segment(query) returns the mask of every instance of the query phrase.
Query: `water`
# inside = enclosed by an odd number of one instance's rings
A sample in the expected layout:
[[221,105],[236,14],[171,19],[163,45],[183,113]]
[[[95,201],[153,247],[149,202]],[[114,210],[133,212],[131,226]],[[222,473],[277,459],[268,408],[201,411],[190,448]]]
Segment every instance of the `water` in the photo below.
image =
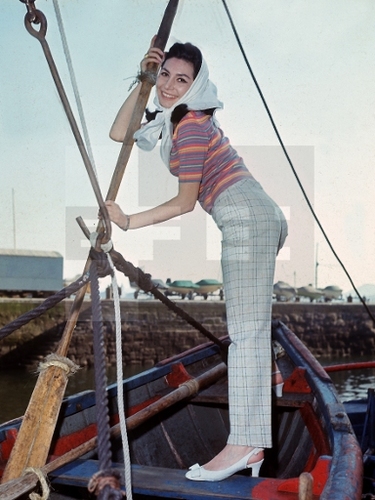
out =
[[[341,400],[344,402],[353,399],[365,398],[369,388],[375,388],[375,369],[361,369],[357,370],[352,370],[329,373],[329,375],[334,383]],[[333,358],[319,358],[319,362],[324,366],[346,363],[359,362],[373,361],[374,357],[370,355],[353,358],[344,358],[335,359]]]
[[[26,408],[37,379],[37,374],[18,369],[10,370],[0,371],[0,423],[24,414]],[[368,388],[375,388],[375,369],[370,369],[366,370],[355,370],[332,373],[330,375],[336,387],[338,393],[342,401],[361,398],[366,396]],[[84,368],[70,378],[67,387],[66,395],[70,395],[82,391],[94,388],[94,370],[91,368]],[[343,362],[370,361],[374,360],[371,356],[365,357],[353,358],[343,360],[342,358],[319,358],[319,362],[324,366],[343,363]],[[148,367],[137,365],[124,367],[124,378],[129,377],[147,369]],[[112,367],[107,370],[108,385],[116,380],[116,369]]]
[[[8,370],[0,370],[0,423],[23,415],[37,380],[38,374],[29,372],[23,369]],[[94,368],[84,368],[79,370],[76,374],[69,378],[66,393],[67,396],[75,393],[95,388],[94,375]],[[124,379],[147,369],[149,367],[137,365],[123,367]],[[116,381],[116,368],[110,367],[107,371],[107,377],[108,385]]]

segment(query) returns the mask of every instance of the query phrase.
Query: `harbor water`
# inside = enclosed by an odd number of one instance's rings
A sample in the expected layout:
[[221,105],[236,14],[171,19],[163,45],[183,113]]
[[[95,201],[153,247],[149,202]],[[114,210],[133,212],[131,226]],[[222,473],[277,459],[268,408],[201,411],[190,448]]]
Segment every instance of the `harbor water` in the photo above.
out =
[[[8,370],[0,370],[0,422],[6,421],[24,414],[26,408],[36,382],[38,374],[19,369]],[[342,371],[329,374],[335,385],[341,400],[344,401],[366,397],[368,388],[375,388],[375,369],[362,369],[358,370]],[[70,378],[67,387],[66,395],[70,395],[75,393],[94,388],[94,369],[90,368],[83,368]],[[360,361],[373,361],[372,356],[362,357],[356,359],[319,358],[319,361],[323,366]],[[129,377],[147,369],[147,366],[131,365],[123,368],[125,378]],[[108,385],[116,381],[116,370],[113,366],[107,369],[107,377]]]

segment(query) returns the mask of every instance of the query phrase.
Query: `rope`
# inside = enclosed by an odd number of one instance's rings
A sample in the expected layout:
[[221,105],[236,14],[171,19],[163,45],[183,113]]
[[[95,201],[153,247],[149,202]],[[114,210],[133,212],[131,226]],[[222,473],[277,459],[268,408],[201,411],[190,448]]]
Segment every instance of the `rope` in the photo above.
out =
[[[39,10],[35,10],[32,14],[28,13],[25,17],[25,26],[28,32],[33,36],[38,39],[41,45],[53,79],[67,118],[87,172],[105,224],[105,241],[109,240],[111,236],[111,224],[101,191],[99,186],[97,177],[95,173],[81,135],[60,77],[49,47],[45,37],[47,30],[47,20],[43,13]],[[32,26],[32,22],[41,26],[39,32]]]
[[53,0],[53,3],[58,24],[60,35],[69,72],[75,98],[82,128],[84,138],[89,157],[94,171],[97,178],[97,173],[92,149],[87,126],[85,118],[82,104],[80,96],[70,53],[66,36],[58,0]]
[[108,398],[106,388],[107,384],[106,375],[106,365],[104,345],[103,322],[100,301],[100,295],[96,261],[92,261],[90,269],[91,283],[92,316],[93,320],[93,343],[95,370],[95,387],[98,430],[98,450],[99,466],[102,470],[110,468],[111,464],[110,435],[109,429]]
[[20,316],[0,329],[0,340],[4,338],[20,328],[32,320],[40,316],[63,300],[76,292],[88,283],[89,279],[89,274],[88,272],[67,287],[58,292],[52,296],[47,298],[44,302],[32,310],[25,313]]
[[40,494],[34,492],[29,495],[30,500],[47,500],[49,497],[50,492],[45,475],[41,469],[32,467],[29,467],[24,470],[22,475],[26,474],[30,472],[36,474],[38,478],[42,488],[42,495],[38,495]]
[[120,428],[122,440],[122,446],[124,459],[125,486],[128,500],[132,500],[132,488],[131,467],[131,463],[129,445],[126,424],[126,418],[124,408],[123,376],[122,345],[121,319],[120,300],[118,290],[118,286],[116,276],[114,270],[114,265],[109,253],[108,252],[107,257],[113,271],[112,276],[112,286],[115,314],[116,336],[116,354],[117,376],[117,399]]
[[91,293],[93,324],[93,338],[95,373],[95,389],[98,433],[97,439],[99,466],[100,472],[93,477],[88,486],[94,490],[100,500],[118,500],[124,496],[120,489],[119,473],[111,468],[112,461],[110,435],[108,404],[105,351],[104,346],[103,323],[100,300],[99,283],[99,279],[97,269],[97,262],[93,260],[90,267],[91,285]]
[[220,347],[224,359],[226,362],[227,355],[228,343],[222,341],[216,337],[201,324],[175,303],[166,297],[153,283],[149,274],[145,274],[140,268],[136,268],[133,264],[125,260],[123,256],[118,252],[112,249],[110,253],[117,270],[123,272],[128,277],[130,281],[134,281],[143,291],[152,293],[154,297],[158,299],[171,310],[188,323],[213,342]]
[[76,373],[80,368],[79,366],[69,359],[65,357],[52,353],[45,358],[45,361],[40,363],[37,371],[40,373],[46,369],[51,366],[55,366],[60,368],[66,372],[67,376],[70,376]]
[[301,182],[279,132],[267,103],[254,74],[247,57],[238,33],[227,5],[226,0],[222,0],[224,8],[228,17],[233,32],[248,69],[262,101],[271,123],[273,129],[277,137],[286,158],[290,166],[300,188],[307,204],[318,226],[322,233],[324,238],[336,259],[340,265],[352,286],[356,294],[365,308],[369,316],[375,324],[375,318],[356,287],[349,273],[333,247],[319,219],[316,214]]

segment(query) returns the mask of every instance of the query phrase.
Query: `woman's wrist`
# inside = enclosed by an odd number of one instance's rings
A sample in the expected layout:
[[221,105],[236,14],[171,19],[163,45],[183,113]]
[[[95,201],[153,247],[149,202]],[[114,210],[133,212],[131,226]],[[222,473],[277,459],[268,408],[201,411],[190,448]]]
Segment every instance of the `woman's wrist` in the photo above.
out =
[[123,231],[127,231],[129,229],[130,223],[130,215],[124,214],[125,220],[124,224],[120,226]]

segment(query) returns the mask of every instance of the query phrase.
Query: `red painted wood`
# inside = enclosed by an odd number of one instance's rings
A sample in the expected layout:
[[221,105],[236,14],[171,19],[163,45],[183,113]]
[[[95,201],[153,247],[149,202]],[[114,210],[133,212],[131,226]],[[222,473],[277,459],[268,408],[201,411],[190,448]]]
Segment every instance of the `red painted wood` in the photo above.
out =
[[173,364],[172,366],[172,370],[165,378],[166,381],[169,386],[173,388],[178,388],[180,385],[188,380],[192,379],[193,377],[189,375],[184,366],[181,362],[177,364]]
[[308,384],[305,377],[305,369],[298,367],[296,367],[292,373],[284,382],[283,392],[302,393],[306,394],[311,393],[311,389]]
[[[326,456],[324,457],[319,457],[319,458],[314,468],[310,473],[313,477],[313,494],[318,496],[322,493],[326,483],[329,476],[330,469],[331,463],[331,457]],[[282,482],[278,487],[278,491],[283,492],[298,493],[299,487],[299,478],[291,478]]]

